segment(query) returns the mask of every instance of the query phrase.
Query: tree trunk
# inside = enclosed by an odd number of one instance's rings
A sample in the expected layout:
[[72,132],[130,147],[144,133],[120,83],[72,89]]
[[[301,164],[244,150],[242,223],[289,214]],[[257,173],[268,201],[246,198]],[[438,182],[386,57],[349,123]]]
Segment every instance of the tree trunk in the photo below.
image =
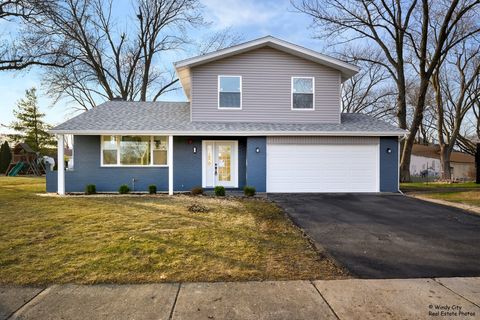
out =
[[415,140],[416,135],[418,131],[419,127],[423,120],[423,112],[426,98],[426,94],[428,87],[428,81],[425,77],[421,79],[419,90],[419,94],[413,118],[407,138],[405,140],[404,146],[402,152],[400,168],[400,178],[401,182],[410,182],[411,179],[410,174],[410,162],[411,154]]
[[480,184],[480,143],[477,143],[476,146],[475,160],[476,164],[476,184]]
[[441,145],[440,148],[440,153],[441,173],[441,179],[444,180],[451,180],[452,178],[451,174],[450,161],[450,153],[451,155],[450,148],[446,145]]
[[396,114],[399,128],[402,129],[407,129],[407,112],[406,93],[405,76],[404,78],[403,70],[398,69],[398,73],[397,88],[398,92],[397,101],[397,112]]
[[403,182],[410,182],[411,179],[410,174],[410,156],[412,151],[413,145],[413,143],[407,143],[407,139],[404,139],[402,144],[403,146],[402,150],[402,154],[400,166],[400,181]]

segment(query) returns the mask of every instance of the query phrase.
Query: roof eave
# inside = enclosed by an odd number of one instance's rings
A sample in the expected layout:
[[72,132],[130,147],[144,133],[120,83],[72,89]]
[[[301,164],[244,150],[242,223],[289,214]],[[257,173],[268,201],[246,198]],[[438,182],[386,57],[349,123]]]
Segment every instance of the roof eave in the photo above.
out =
[[375,132],[355,131],[201,131],[149,130],[71,130],[53,129],[49,131],[52,134],[94,135],[160,135],[203,136],[284,136],[399,136],[403,136],[407,133],[403,130],[397,131],[379,131]]
[[303,54],[308,57],[315,58],[327,64],[331,64],[343,69],[356,73],[360,70],[358,67],[354,65],[326,55],[320,53],[310,49],[275,38],[271,36],[265,37],[250,41],[206,54],[174,62],[174,66],[177,68],[188,67],[192,67],[210,62],[229,56],[234,55],[268,45],[276,48],[289,50],[293,53]]

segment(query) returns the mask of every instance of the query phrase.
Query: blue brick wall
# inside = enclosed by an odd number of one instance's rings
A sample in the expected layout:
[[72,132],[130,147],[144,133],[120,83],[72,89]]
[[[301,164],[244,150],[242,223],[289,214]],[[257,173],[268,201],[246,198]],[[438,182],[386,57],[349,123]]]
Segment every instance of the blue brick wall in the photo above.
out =
[[[246,138],[230,137],[174,137],[174,191],[189,191],[194,187],[202,185],[202,140],[238,140],[238,176],[239,188],[244,188],[246,181]],[[193,147],[197,147],[197,153],[193,154]]]
[[[398,146],[398,137],[381,137],[380,140],[380,192],[398,192],[398,181],[399,183],[398,168],[399,165],[398,160],[399,153]],[[391,153],[386,153],[389,147],[392,151]]]
[[[86,184],[95,184],[99,192],[117,192],[120,185],[127,184],[133,189],[133,179],[135,179],[135,191],[147,191],[149,184],[156,184],[159,191],[168,191],[168,167],[100,167],[100,136],[75,136],[74,145],[75,149],[74,156],[75,167],[73,171],[65,171],[66,192],[83,192]],[[202,140],[238,140],[239,150],[238,158],[239,170],[238,175],[240,189],[247,185],[254,186],[258,192],[266,192],[266,137],[174,137],[174,191],[190,191],[193,187],[202,185]],[[398,192],[398,137],[381,137],[380,142],[380,192]],[[47,174],[47,192],[57,192],[57,172],[49,172]],[[386,151],[388,147],[393,151],[389,155]],[[193,147],[197,147],[197,153],[193,154]],[[256,153],[257,146],[261,152]]]
[[[158,191],[168,191],[168,167],[100,167],[100,136],[74,136],[74,171],[65,171],[65,184],[66,192],[83,192],[87,184],[95,184],[98,192],[117,192],[120,185],[126,184],[133,188],[133,179],[135,179],[135,191],[147,191],[150,184],[156,184]],[[246,183],[246,153],[247,147],[246,138],[220,137],[174,137],[174,191],[190,191],[193,187],[202,185],[202,140],[238,140],[239,151],[238,158],[239,170],[238,174],[239,180],[239,188],[243,188]],[[57,192],[57,171],[47,173],[47,181],[46,186],[48,192]],[[197,153],[193,154],[193,147],[197,147]]]
[[[173,154],[174,162],[174,191],[187,191],[197,186],[202,186],[202,137],[174,137],[174,150]],[[197,153],[193,154],[193,147],[197,147]]]
[[[156,184],[158,191],[168,191],[168,167],[132,167],[128,168],[122,167],[101,167],[100,162],[100,136],[74,136],[74,171],[65,171],[65,192],[83,192],[87,184],[95,184],[98,192],[108,192],[117,191],[121,184],[125,184],[129,185],[132,191],[147,191],[150,184]],[[47,192],[57,192],[57,172],[47,172]]]
[[[246,184],[250,186],[254,186],[257,192],[266,192],[266,137],[247,137],[247,157],[246,164],[247,162],[246,172]],[[258,147],[259,149],[259,153],[255,152]]]

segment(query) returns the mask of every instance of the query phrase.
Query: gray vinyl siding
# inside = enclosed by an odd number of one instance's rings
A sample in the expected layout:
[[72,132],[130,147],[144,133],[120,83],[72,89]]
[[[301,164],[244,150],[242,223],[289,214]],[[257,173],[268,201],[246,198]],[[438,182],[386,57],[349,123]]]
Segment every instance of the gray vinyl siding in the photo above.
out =
[[[270,48],[265,47],[192,68],[191,115],[193,121],[250,122],[307,123],[340,123],[340,72],[331,68]],[[237,75],[242,76],[242,110],[218,110],[218,75]],[[297,76],[315,77],[315,110],[291,110],[291,78]]]

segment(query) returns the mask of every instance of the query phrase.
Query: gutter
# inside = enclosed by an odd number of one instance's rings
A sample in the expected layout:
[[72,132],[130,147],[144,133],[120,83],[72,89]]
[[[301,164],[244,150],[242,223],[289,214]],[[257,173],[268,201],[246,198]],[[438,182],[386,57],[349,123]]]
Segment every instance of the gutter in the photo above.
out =
[[187,131],[183,131],[161,130],[163,131],[147,130],[138,131],[132,130],[71,130],[53,129],[48,131],[49,133],[54,134],[92,135],[169,135],[192,136],[346,136],[360,136],[379,137],[396,136],[400,137],[405,135],[405,131],[385,131],[373,132],[351,131],[266,131]]

